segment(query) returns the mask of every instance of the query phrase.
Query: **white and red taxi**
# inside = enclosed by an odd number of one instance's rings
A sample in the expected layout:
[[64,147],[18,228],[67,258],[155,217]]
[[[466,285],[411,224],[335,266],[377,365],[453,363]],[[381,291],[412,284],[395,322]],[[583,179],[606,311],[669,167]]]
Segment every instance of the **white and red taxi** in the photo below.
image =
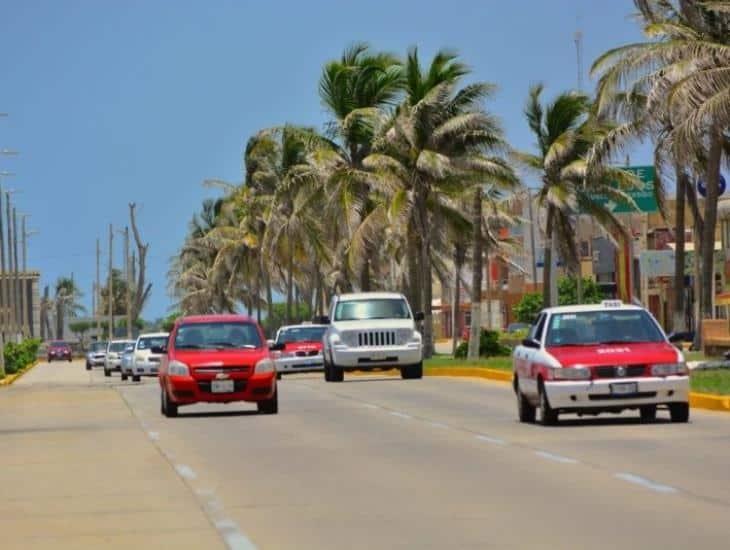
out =
[[277,332],[275,341],[270,347],[275,363],[278,377],[288,373],[322,371],[324,366],[323,359],[323,337],[328,327],[325,325],[309,324],[282,326]]
[[514,389],[517,397],[519,419],[523,422],[534,422],[539,408],[541,422],[546,425],[555,424],[560,413],[595,414],[606,412],[618,413],[627,409],[639,410],[642,421],[653,421],[658,407],[668,408],[672,422],[687,422],[689,418],[689,376],[682,352],[669,341],[657,321],[643,308],[618,301],[605,301],[600,304],[556,307],[543,310],[531,328],[527,338],[513,352]]

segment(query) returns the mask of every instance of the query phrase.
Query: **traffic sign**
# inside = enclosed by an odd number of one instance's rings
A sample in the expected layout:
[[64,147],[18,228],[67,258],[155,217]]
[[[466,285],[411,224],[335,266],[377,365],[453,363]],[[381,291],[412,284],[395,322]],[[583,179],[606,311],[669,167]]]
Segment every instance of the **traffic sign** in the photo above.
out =
[[[723,175],[720,173],[719,180],[719,185],[718,194],[719,196],[723,195],[726,189],[726,181]],[[707,197],[707,191],[706,186],[702,180],[698,180],[697,187],[698,191],[702,197]]]
[[[639,212],[658,212],[658,206],[655,194],[655,183],[656,175],[654,166],[633,166],[622,168],[625,170],[634,174],[642,183],[641,187],[628,190],[625,191],[634,201]],[[637,210],[634,206],[624,201],[616,201],[608,197],[604,194],[590,194],[593,202],[604,206],[614,213],[625,213],[636,212]],[[614,187],[619,187],[615,183]]]

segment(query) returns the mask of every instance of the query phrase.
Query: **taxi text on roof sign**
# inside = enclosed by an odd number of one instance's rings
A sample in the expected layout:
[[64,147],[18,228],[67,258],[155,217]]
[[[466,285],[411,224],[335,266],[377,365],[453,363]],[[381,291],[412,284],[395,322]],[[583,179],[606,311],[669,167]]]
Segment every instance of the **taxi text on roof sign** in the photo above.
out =
[[620,300],[605,300],[601,302],[601,306],[608,308],[614,308],[623,306],[623,302]]

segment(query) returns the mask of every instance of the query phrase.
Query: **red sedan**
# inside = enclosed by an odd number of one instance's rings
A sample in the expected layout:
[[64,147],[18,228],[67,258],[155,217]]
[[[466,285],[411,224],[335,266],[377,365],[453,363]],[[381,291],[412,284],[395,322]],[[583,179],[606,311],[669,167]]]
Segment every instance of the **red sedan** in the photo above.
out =
[[152,352],[163,353],[158,377],[161,389],[161,413],[171,418],[177,415],[179,406],[204,402],[208,403],[255,402],[261,414],[274,414],[278,413],[278,400],[275,363],[272,359],[261,327],[248,317],[237,315],[207,315],[186,317],[178,320],[170,334],[167,348],[155,348]]
[[64,360],[70,362],[72,361],[72,350],[68,343],[61,341],[53,341],[48,344],[47,359],[49,363],[55,360]]

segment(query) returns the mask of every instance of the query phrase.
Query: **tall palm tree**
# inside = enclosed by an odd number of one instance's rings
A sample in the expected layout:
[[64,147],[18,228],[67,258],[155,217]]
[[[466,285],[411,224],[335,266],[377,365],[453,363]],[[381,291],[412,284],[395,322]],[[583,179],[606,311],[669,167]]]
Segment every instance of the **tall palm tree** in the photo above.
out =
[[[701,314],[707,318],[714,316],[711,291],[714,274],[714,236],[716,227],[720,169],[723,156],[727,157],[729,148],[727,130],[730,123],[730,5],[726,0],[695,1],[691,0],[634,0],[649,40],[615,48],[605,53],[594,63],[592,71],[600,76],[598,96],[610,99],[618,91],[642,88],[647,92],[648,117],[653,123],[660,119],[663,123],[662,134],[658,136],[671,147],[674,165],[678,167],[678,181],[685,172],[692,171],[705,180],[707,189],[701,243]],[[632,127],[622,133],[630,135]]]
[[612,232],[625,232],[623,226],[610,209],[593,201],[591,195],[597,193],[604,194],[616,202],[634,204],[624,189],[640,185],[636,177],[625,171],[601,164],[594,166],[590,172],[586,158],[593,144],[610,130],[591,116],[591,104],[587,96],[577,92],[563,92],[545,106],[542,102],[543,85],[537,84],[530,89],[525,111],[528,124],[536,139],[537,153],[516,152],[515,157],[527,168],[533,171],[542,180],[537,196],[537,203],[546,215],[543,278],[543,304],[554,306],[557,298],[551,291],[553,250],[557,251],[578,276],[580,271],[574,225],[574,218],[582,212],[591,215],[600,225]]
[[[438,52],[427,69],[421,68],[416,50],[409,53],[406,69],[408,86],[407,97],[396,113],[392,124],[383,127],[383,131],[374,142],[374,153],[365,158],[364,165],[374,173],[370,183],[374,189],[387,198],[387,214],[391,219],[400,220],[399,226],[405,231],[409,250],[415,251],[419,275],[420,301],[424,311],[424,356],[429,357],[433,351],[432,290],[435,240],[441,237],[433,231],[438,225],[434,220],[451,220],[468,224],[454,200],[489,178],[514,185],[516,179],[507,165],[500,159],[488,157],[485,153],[503,145],[500,128],[496,120],[482,109],[481,102],[491,91],[492,85],[480,83],[458,88],[458,80],[466,72],[454,54]],[[382,210],[376,210],[370,218],[384,215]]]
[[81,292],[76,285],[73,278],[61,277],[56,281],[54,302],[56,310],[56,338],[60,339],[64,339],[64,330],[65,320],[67,316],[72,318],[76,317],[86,309],[79,302],[82,296]]
[[[362,177],[363,161],[371,152],[373,137],[384,116],[384,111],[394,106],[400,97],[403,86],[403,72],[400,60],[396,56],[386,53],[372,52],[366,43],[356,43],[344,51],[340,59],[328,62],[325,66],[319,82],[319,93],[323,104],[333,117],[328,126],[327,134],[332,140],[319,157],[328,179],[329,213],[339,222],[332,235],[338,241],[335,245],[336,285],[348,290],[350,286],[349,276],[350,264],[347,260],[349,241],[354,231],[374,207],[369,200],[370,189],[366,178]],[[363,291],[371,288],[371,267],[374,251],[368,246],[358,268],[358,284]]]

